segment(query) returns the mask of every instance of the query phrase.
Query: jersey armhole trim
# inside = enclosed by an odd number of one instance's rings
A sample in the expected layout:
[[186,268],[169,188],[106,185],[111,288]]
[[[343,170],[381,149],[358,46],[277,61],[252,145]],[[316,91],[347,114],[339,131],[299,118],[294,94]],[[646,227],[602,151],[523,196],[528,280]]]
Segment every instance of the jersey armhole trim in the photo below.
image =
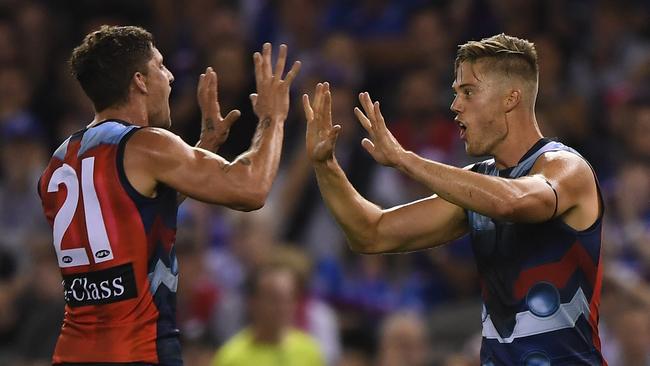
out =
[[[570,147],[570,150],[562,149],[551,149],[542,153],[536,160],[543,155],[548,152],[565,151],[574,154],[584,161],[590,169],[597,189],[597,197],[599,201],[599,212],[595,221],[587,228],[583,230],[577,230],[568,225],[562,219],[558,220],[560,224],[570,231],[578,235],[585,235],[600,227],[600,225],[603,219],[605,210],[605,204],[599,180],[593,167],[590,162],[579,153]],[[557,193],[553,186],[545,179],[546,182],[553,190],[556,195],[556,206],[557,204]],[[551,220],[560,218],[556,216],[557,211],[551,219]]]
[[124,155],[127,142],[137,131],[142,129],[135,127],[127,132],[119,142],[116,158],[116,164],[120,181],[123,187],[131,198],[137,201],[144,202],[154,202],[158,201],[161,195],[160,194],[153,198],[145,196],[132,186],[126,175],[124,167]]
[[41,175],[38,180],[36,186],[37,193],[40,199],[43,200],[43,197],[41,191],[41,183],[43,176]]

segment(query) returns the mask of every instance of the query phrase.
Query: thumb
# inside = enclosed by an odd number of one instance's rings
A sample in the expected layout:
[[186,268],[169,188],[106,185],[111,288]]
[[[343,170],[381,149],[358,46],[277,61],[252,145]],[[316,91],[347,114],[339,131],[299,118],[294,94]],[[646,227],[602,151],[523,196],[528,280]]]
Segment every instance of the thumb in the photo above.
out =
[[370,139],[366,138],[364,138],[361,143],[365,150],[376,160],[375,157],[375,148],[374,144]]
[[341,125],[338,125],[338,124],[333,126],[329,133],[328,140],[328,144],[331,149],[333,149],[335,145],[341,130]]
[[235,109],[235,110],[230,111],[223,120],[224,125],[228,128],[233,125],[235,121],[238,120],[241,115],[240,111]]
[[254,107],[255,107],[257,102],[258,94],[254,93],[253,93],[249,95],[249,97],[253,106]]

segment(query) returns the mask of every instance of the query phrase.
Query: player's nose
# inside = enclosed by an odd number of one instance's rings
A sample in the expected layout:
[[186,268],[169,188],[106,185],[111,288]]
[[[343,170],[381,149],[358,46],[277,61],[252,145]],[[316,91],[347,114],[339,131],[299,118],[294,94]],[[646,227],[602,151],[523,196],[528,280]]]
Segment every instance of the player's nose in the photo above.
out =
[[173,83],[175,79],[174,80],[174,75],[172,73],[169,69],[165,69],[167,74],[167,79],[168,77],[169,84],[171,84]]
[[461,112],[460,103],[458,97],[456,96],[452,102],[450,106],[450,110],[454,112],[455,114],[459,114]]

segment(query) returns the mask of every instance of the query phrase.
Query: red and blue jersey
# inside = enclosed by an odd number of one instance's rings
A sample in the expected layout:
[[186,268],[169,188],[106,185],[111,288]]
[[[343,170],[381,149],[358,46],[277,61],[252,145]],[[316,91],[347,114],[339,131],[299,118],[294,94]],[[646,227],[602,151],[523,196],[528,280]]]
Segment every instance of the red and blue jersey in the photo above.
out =
[[[485,366],[508,365],[537,366],[564,365],[607,365],[601,354],[598,327],[602,266],[600,261],[601,253],[602,212],[591,227],[582,231],[577,231],[566,225],[559,216],[546,222],[531,224],[499,221],[468,210],[472,244],[480,277],[483,301],[481,363]],[[515,167],[502,171],[497,170],[493,159],[476,164],[472,170],[484,174],[512,178],[528,175],[539,155],[551,151],[568,151],[579,155],[575,150],[555,141],[542,139],[529,151]]]
[[53,241],[63,280],[63,288],[66,301],[64,320],[53,357],[53,363],[120,362],[140,362],[169,365],[182,365],[175,311],[178,267],[173,245],[176,231],[177,193],[169,187],[158,185],[156,198],[144,197],[133,188],[124,173],[123,158],[126,141],[141,128],[121,121],[110,120],[72,134],[54,153],[39,182],[39,192],[45,214],[53,229]]

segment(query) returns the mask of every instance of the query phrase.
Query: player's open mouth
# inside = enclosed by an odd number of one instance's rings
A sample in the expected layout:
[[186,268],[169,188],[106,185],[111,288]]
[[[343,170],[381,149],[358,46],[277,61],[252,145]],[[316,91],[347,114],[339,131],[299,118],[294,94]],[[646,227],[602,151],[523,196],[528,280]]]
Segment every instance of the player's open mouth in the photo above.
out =
[[461,139],[464,139],[466,134],[467,127],[461,122],[457,120],[456,121],[459,127],[460,131],[459,135]]

